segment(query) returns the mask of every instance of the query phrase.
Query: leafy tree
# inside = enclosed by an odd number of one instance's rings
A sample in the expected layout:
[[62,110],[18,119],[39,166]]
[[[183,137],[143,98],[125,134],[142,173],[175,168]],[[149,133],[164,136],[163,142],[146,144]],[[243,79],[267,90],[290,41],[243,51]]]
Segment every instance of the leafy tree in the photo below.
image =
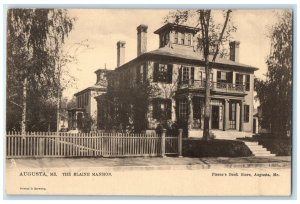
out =
[[187,23],[187,24],[196,23],[195,27],[199,27],[200,31],[198,34],[198,50],[203,56],[205,63],[206,82],[205,85],[205,103],[204,120],[204,124],[203,139],[207,140],[210,139],[209,129],[210,111],[210,76],[211,70],[214,65],[216,58],[226,56],[224,45],[230,38],[230,33],[235,31],[236,29],[231,23],[230,25],[231,19],[231,15],[230,17],[231,10],[223,11],[223,19],[224,19],[222,23],[217,23],[214,17],[221,13],[218,11],[206,10],[200,9],[198,10],[179,10],[172,12],[166,17],[165,22],[173,22],[178,24],[182,24]]
[[[53,105],[53,97],[57,94],[58,86],[56,74],[56,61],[55,57],[59,53],[61,46],[68,34],[73,28],[74,19],[69,17],[67,10],[61,9],[9,9],[7,17],[7,129],[23,130],[24,133],[29,122],[38,124],[40,120],[39,115],[46,109]],[[36,130],[40,131],[45,129],[42,127],[35,127],[30,130]],[[52,118],[48,115],[44,115],[45,118]],[[49,114],[53,114],[52,110]],[[30,116],[31,118],[25,117]]]
[[268,69],[265,80],[255,79],[255,88],[257,92],[257,98],[259,99],[262,112],[262,126],[270,126],[273,136],[286,136],[291,129],[291,119],[292,107],[291,103],[292,99],[291,97],[292,87],[292,25],[292,13],[289,11],[285,11],[277,16],[278,21],[272,28],[270,32],[271,50],[266,62],[268,67]]

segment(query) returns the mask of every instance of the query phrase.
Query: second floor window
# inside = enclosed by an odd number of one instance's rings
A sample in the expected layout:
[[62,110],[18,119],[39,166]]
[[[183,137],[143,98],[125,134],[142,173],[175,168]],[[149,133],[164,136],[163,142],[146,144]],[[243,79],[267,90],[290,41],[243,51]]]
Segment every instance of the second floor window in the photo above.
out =
[[234,73],[230,72],[217,71],[217,82],[222,83],[232,83],[233,74]]
[[194,77],[195,68],[193,67],[182,66],[179,70],[179,83],[184,84],[193,83],[195,79]]
[[243,85],[243,75],[238,73],[236,73],[236,85]]
[[153,81],[154,82],[171,83],[172,83],[172,74],[173,66],[170,64],[164,64],[154,63]]

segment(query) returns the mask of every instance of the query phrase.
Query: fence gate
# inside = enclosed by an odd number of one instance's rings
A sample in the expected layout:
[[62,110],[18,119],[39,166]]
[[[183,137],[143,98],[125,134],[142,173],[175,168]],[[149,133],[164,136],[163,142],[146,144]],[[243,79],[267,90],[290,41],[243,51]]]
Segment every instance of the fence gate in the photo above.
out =
[[68,133],[46,132],[41,132],[27,133],[23,135],[19,132],[8,132],[6,138],[6,152],[7,158],[41,157],[95,157],[99,156],[108,157],[119,157],[142,156],[148,156],[181,155],[182,150],[182,132],[181,130],[179,136],[166,136],[165,131],[163,131],[162,135],[152,134],[136,134],[114,133]]

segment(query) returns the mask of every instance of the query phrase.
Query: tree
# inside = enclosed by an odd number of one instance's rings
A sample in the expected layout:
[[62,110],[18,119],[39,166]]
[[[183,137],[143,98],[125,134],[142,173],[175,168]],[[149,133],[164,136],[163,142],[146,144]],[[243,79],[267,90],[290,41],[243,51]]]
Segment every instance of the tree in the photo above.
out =
[[221,23],[217,23],[214,19],[214,15],[212,10],[201,10],[179,10],[172,12],[166,17],[165,21],[169,22],[180,23],[190,23],[193,21],[197,23],[196,27],[200,27],[200,31],[198,35],[198,51],[202,53],[205,63],[206,82],[205,85],[205,103],[204,124],[203,139],[208,140],[210,139],[209,129],[210,111],[210,76],[211,70],[214,65],[216,58],[220,56],[225,56],[226,54],[224,47],[224,43],[228,41],[230,37],[230,33],[235,31],[237,29],[235,27],[229,24],[231,20],[231,15],[230,17],[231,10],[223,11],[223,17],[224,21]]
[[278,22],[274,25],[270,31],[271,49],[270,54],[266,61],[268,68],[265,80],[255,79],[255,87],[262,112],[262,126],[270,126],[273,136],[286,136],[291,129],[291,117],[292,107],[291,103],[292,99],[291,97],[292,87],[292,25],[292,14],[289,10],[277,15]]
[[[74,20],[68,16],[67,10],[61,9],[9,9],[7,17],[7,106],[7,129],[21,129],[24,134],[26,125],[29,121],[33,122],[42,111],[41,110],[48,107],[52,102],[51,100],[57,92],[57,87],[55,71],[55,56],[59,51],[66,37],[73,27]],[[39,112],[35,112],[37,107],[40,107]],[[12,116],[14,112],[18,115],[16,117]],[[31,118],[25,117],[28,115],[34,116]],[[36,127],[40,132],[42,128]],[[40,102],[50,102],[45,104]],[[33,104],[39,104],[35,107]],[[42,108],[40,105],[44,105]]]

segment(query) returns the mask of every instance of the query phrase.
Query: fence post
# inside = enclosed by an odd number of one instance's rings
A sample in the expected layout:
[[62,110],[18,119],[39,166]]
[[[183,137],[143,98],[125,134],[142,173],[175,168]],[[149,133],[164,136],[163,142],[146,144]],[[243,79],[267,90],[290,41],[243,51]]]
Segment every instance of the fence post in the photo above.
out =
[[44,137],[43,136],[39,138],[39,155],[40,157],[44,156]]
[[166,129],[164,129],[162,130],[161,141],[161,156],[164,157],[165,157],[165,143]]
[[182,137],[183,129],[179,129],[178,142],[178,151],[179,157],[182,157]]

